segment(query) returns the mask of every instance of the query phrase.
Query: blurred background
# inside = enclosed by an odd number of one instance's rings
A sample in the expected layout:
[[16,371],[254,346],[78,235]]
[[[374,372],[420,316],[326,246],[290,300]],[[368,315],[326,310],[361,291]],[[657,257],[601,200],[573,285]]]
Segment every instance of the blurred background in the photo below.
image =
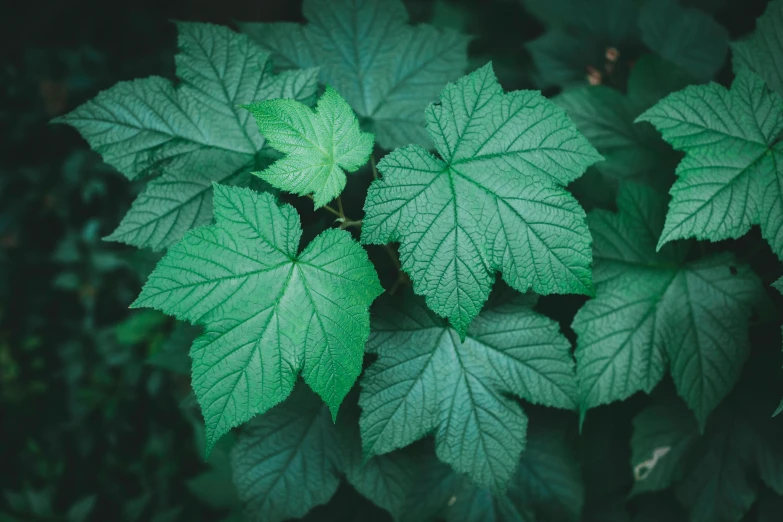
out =
[[[141,186],[132,184],[101,161],[71,127],[48,125],[49,119],[66,112],[119,81],[152,75],[174,78],[175,29],[170,20],[204,21],[232,25],[234,21],[302,21],[300,0],[135,0],[131,2],[96,0],[28,1],[3,5],[0,16],[0,307],[0,521],[192,521],[239,520],[225,447],[218,447],[208,462],[203,461],[202,419],[190,390],[188,348],[194,333],[159,313],[127,310],[157,259],[157,254],[100,240],[115,228]],[[412,21],[458,28],[475,36],[470,48],[472,68],[492,59],[505,89],[536,88],[531,58],[523,45],[541,35],[544,28],[519,0],[409,0]],[[734,38],[749,32],[764,8],[766,1],[690,0],[685,3],[709,10]],[[387,516],[344,484],[330,504],[312,511],[307,520],[383,520]],[[728,59],[719,77],[731,75]]]

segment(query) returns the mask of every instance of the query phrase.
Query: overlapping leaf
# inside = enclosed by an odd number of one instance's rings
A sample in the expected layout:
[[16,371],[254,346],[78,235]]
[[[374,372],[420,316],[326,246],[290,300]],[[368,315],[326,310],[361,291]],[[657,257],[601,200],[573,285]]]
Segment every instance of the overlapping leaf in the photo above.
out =
[[540,419],[531,429],[527,446],[505,494],[497,495],[474,484],[464,476],[456,473],[428,455],[421,455],[417,460],[421,465],[417,480],[411,483],[406,496],[406,507],[400,520],[406,522],[428,522],[434,520],[444,520],[448,522],[574,522],[580,519],[583,503],[584,488],[574,449],[565,435],[565,427],[561,424]]
[[734,385],[749,351],[748,320],[754,307],[763,296],[759,279],[747,266],[740,264],[729,254],[708,257],[695,262],[683,263],[683,250],[668,247],[656,255],[654,245],[661,227],[664,200],[650,189],[627,184],[621,191],[618,200],[619,214],[595,210],[588,218],[594,237],[595,278],[597,282],[596,297],[584,305],[574,319],[573,327],[578,336],[576,355],[582,410],[626,398],[638,391],[650,392],[662,377],[668,364],[677,389],[703,426],[707,417]]
[[538,82],[542,87],[557,86],[568,88],[583,86],[589,83],[617,83],[617,77],[621,82],[631,63],[645,46],[651,51],[688,71],[698,79],[708,80],[722,67],[728,46],[728,32],[704,12],[682,5],[676,0],[652,0],[641,3],[618,0],[598,0],[587,2],[579,0],[525,0],[525,6],[549,25],[549,30],[537,39],[527,44],[538,70]]
[[134,306],[155,308],[206,328],[190,350],[193,361],[193,386],[205,417],[208,450],[222,434],[282,401],[291,393],[300,370],[306,383],[323,398],[335,417],[339,406],[361,371],[363,347],[369,333],[369,305],[382,291],[375,272],[363,249],[345,231],[327,230],[313,240],[304,251],[297,255],[301,231],[297,212],[287,204],[279,208],[272,195],[215,185],[215,225],[198,228],[187,233],[181,242],[170,249],[151,274]]
[[783,98],[783,0],[771,0],[768,5],[765,12],[758,20],[756,29],[749,38],[732,43],[733,61],[735,68],[747,68],[753,71],[763,78],[767,86]]
[[211,181],[231,183],[252,168],[264,143],[248,113],[240,109],[238,105],[266,99],[289,98],[305,101],[313,99],[317,86],[317,69],[273,74],[269,55],[245,36],[223,27],[193,23],[178,23],[180,53],[176,56],[177,74],[180,80],[177,86],[167,79],[156,77],[119,83],[56,121],[73,125],[105,160],[130,179],[162,171],[164,176],[150,183],[109,239],[158,250],[172,245],[191,227],[208,224],[211,214]]
[[410,26],[404,5],[398,0],[304,0],[303,11],[308,24],[303,26],[289,23],[257,24],[246,23],[241,25],[243,31],[275,56],[277,65],[285,67],[320,67],[321,80],[342,94],[376,137],[380,146],[389,149],[413,142],[428,146],[431,142],[423,127],[422,112],[428,103],[435,99],[443,85],[463,74],[467,65],[467,37],[449,29],[439,29],[426,25]]
[[607,86],[601,85],[568,90],[554,98],[555,103],[564,108],[577,127],[605,159],[594,166],[611,180],[633,180],[656,186],[671,182],[665,174],[674,168],[679,158],[649,125],[634,125],[634,119],[665,95],[682,88],[693,82],[691,76],[684,71],[652,55],[645,55],[637,63],[631,73],[626,94]]
[[254,117],[262,134],[271,146],[287,155],[262,171],[253,173],[274,187],[301,195],[313,194],[316,208],[323,206],[341,194],[346,182],[345,170],[353,173],[367,162],[373,147],[373,135],[360,131],[358,122],[351,108],[335,90],[328,86],[313,112],[306,104],[290,99],[281,99],[264,101],[244,106]]
[[[701,437],[694,423],[688,421],[689,413],[676,401],[667,400],[656,403],[640,413],[634,421],[633,454],[632,466],[648,466],[644,479],[636,481],[637,491],[654,490],[672,486],[681,502],[688,510],[690,522],[739,522],[754,502],[758,492],[756,477],[779,492],[783,484],[780,466],[781,453],[780,424],[772,426],[767,414],[753,404],[754,396],[741,393],[733,396],[714,414]],[[642,487],[647,480],[652,482]]]
[[478,484],[496,491],[503,490],[517,466],[519,456],[524,447],[527,418],[518,404],[503,395],[513,394],[534,403],[564,408],[575,408],[576,386],[568,342],[559,332],[556,323],[533,312],[528,304],[516,302],[485,311],[470,329],[465,342],[460,342],[458,333],[425,307],[421,300],[409,296],[402,302],[382,300],[374,310],[373,332],[367,350],[380,356],[362,377],[360,403],[363,411],[360,421],[363,447],[366,455],[382,454],[407,445],[434,431],[438,457],[460,472],[467,474]]
[[365,462],[362,458],[354,407],[346,420],[342,416],[337,425],[332,422],[328,408],[303,386],[299,385],[285,402],[251,421],[241,432],[231,454],[234,480],[248,519],[252,521],[275,522],[303,516],[314,507],[328,502],[334,494],[343,474],[357,491],[391,513],[397,521],[404,521],[402,512],[421,468],[417,459],[403,452],[376,457]]
[[692,237],[715,241],[743,236],[755,224],[759,224],[763,235],[777,255],[783,259],[783,100],[767,88],[760,77],[746,69],[740,69],[729,91],[717,84],[690,87],[670,95],[640,116],[637,121],[649,121],[660,131],[666,141],[687,154],[676,170],[678,179],[671,189],[672,198],[663,231],[658,243],[659,247],[672,240]]
[[489,64],[443,89],[440,103],[427,107],[427,127],[440,158],[415,145],[395,150],[377,165],[384,177],[369,186],[361,238],[366,245],[400,241],[401,264],[413,281],[415,292],[426,297],[428,306],[442,317],[448,318],[461,337],[486,300],[498,270],[510,286],[524,293],[531,287],[536,293],[592,293],[590,237],[581,207],[563,187],[600,158],[561,109],[533,91],[503,92]]

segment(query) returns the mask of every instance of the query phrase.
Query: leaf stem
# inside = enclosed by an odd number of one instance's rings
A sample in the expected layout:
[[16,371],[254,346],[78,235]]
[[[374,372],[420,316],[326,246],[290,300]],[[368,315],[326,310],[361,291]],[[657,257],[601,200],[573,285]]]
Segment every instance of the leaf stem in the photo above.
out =
[[[340,229],[345,229],[351,227],[361,228],[362,224],[362,220],[353,220],[345,215],[341,199],[338,195],[337,201],[338,209],[336,209],[329,205],[325,205],[320,207],[338,217],[335,221],[340,222]],[[312,195],[308,194],[307,197],[312,200],[314,200]]]
[[377,181],[380,177],[377,169],[376,162],[374,155],[375,154],[371,154],[370,157],[370,163],[372,170],[373,179]]

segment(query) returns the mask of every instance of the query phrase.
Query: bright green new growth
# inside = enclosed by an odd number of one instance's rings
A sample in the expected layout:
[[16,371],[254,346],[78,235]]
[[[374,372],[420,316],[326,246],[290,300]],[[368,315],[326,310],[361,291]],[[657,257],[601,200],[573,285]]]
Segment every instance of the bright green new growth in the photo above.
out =
[[467,51],[468,37],[450,29],[440,29],[424,24],[410,26],[404,4],[398,0],[305,0],[302,9],[308,25],[285,23],[259,24],[241,24],[242,30],[272,54],[278,66],[304,68],[319,67],[321,80],[335,88],[348,102],[375,135],[380,146],[389,149],[411,143],[431,145],[423,125],[422,112],[428,103],[435,99],[443,85],[463,74],[467,65]]
[[678,179],[670,190],[672,197],[663,231],[657,248],[672,240],[692,237],[715,241],[743,236],[755,224],[760,224],[762,234],[777,255],[783,259],[783,100],[767,88],[759,76],[744,68],[739,70],[730,91],[715,83],[689,87],[667,97],[639,117],[636,121],[650,121],[662,134],[664,139],[677,149],[687,154],[676,170]]
[[434,431],[437,457],[482,486],[501,492],[516,468],[520,454],[524,448],[527,418],[518,404],[503,395],[513,394],[536,404],[573,409],[576,405],[576,385],[569,343],[560,333],[556,323],[532,311],[532,300],[508,304],[483,312],[471,327],[464,342],[460,341],[458,333],[425,307],[421,300],[410,297],[401,302],[382,300],[373,310],[374,322],[367,350],[380,356],[361,379],[360,405],[362,409],[360,424],[364,453],[369,456],[386,453],[410,444]]
[[783,55],[783,1],[774,0],[769,3],[765,12],[758,20],[756,29],[749,38],[732,44],[734,68],[747,68],[753,71],[763,78],[767,86],[783,98],[783,65],[780,60]]
[[383,291],[365,251],[344,231],[330,229],[318,235],[301,254],[297,254],[301,231],[298,215],[290,205],[279,206],[272,195],[214,184],[216,224],[192,230],[160,260],[133,306],[153,308],[206,328],[192,346],[192,383],[206,422],[207,452],[226,431],[273,407],[289,395],[301,370],[305,382],[322,397],[335,417],[341,402],[362,370],[363,346],[369,334],[369,305]]
[[261,133],[272,147],[287,155],[262,171],[253,173],[274,187],[300,195],[314,194],[315,208],[322,207],[341,194],[346,182],[345,170],[353,173],[367,162],[372,151],[374,138],[371,134],[360,131],[358,122],[351,108],[335,90],[327,86],[314,111],[298,101],[287,99],[272,100],[251,104],[244,107],[253,115]]
[[576,359],[582,412],[596,406],[624,399],[639,391],[650,392],[661,379],[668,365],[677,390],[703,426],[709,414],[735,385],[750,348],[747,329],[751,311],[763,294],[760,281],[748,266],[740,264],[729,254],[708,257],[695,262],[683,263],[684,253],[669,246],[656,255],[655,244],[663,219],[665,202],[658,194],[643,186],[625,185],[618,196],[619,215],[598,209],[587,217],[594,239],[596,297],[585,304],[575,317],[572,327],[578,336]]
[[462,339],[487,298],[498,270],[510,286],[524,293],[531,287],[536,293],[592,293],[590,235],[584,220],[584,212],[564,186],[580,176],[586,168],[601,158],[561,109],[533,90],[504,93],[489,64],[443,89],[440,103],[430,105],[426,110],[427,127],[440,158],[415,145],[395,150],[377,165],[384,178],[372,183],[367,196],[361,237],[364,244],[400,243],[401,265],[412,279],[416,293],[426,297],[428,306],[440,316],[448,318]]
[[251,169],[265,142],[255,128],[249,114],[239,108],[240,104],[275,98],[291,98],[306,102],[314,97],[317,86],[317,69],[294,71],[273,75],[269,55],[245,36],[223,27],[197,23],[177,23],[179,52],[176,56],[176,68],[180,82],[176,87],[167,79],[156,77],[119,83],[56,121],[73,125],[104,160],[130,179],[162,172],[162,176],[153,180],[135,202],[115,232],[106,238],[143,248],[164,249],[175,243],[192,227],[208,224],[211,218],[212,182],[235,183],[242,181],[241,174]]

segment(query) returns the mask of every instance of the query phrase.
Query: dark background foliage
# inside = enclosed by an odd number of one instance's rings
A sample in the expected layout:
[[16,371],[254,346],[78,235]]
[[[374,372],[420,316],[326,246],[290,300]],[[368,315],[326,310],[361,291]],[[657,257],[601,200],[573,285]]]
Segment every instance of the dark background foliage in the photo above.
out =
[[[139,188],[101,162],[72,128],[47,125],[50,119],[71,109],[118,81],[154,75],[172,78],[176,34],[171,19],[232,24],[234,20],[260,21],[301,20],[301,3],[293,0],[140,0],[110,3],[102,0],[28,1],[3,6],[0,17],[0,292],[0,520],[77,521],[92,520],[131,521],[227,520],[237,515],[224,447],[218,447],[209,462],[202,462],[202,421],[189,388],[187,346],[190,333],[159,313],[127,310],[156,259],[154,254],[100,240],[114,229]],[[544,28],[515,0],[412,1],[407,2],[414,22],[426,21],[460,28],[476,36],[470,47],[472,67],[492,59],[505,89],[533,88],[530,58],[522,45],[538,36]],[[588,513],[595,502],[598,521],[615,501],[621,503],[630,487],[629,458],[630,418],[647,400],[640,397],[595,411],[589,417],[581,437],[581,457],[587,485]],[[779,381],[779,342],[759,342],[780,335],[775,321],[753,329],[754,354],[742,380]],[[385,520],[387,516],[344,484],[330,503],[311,512],[307,520]],[[735,38],[750,31],[767,3],[762,0],[723,1],[715,16]],[[781,274],[777,261],[768,253],[749,250],[762,241],[757,231],[731,245],[768,283]],[[584,300],[572,297],[544,297],[540,310],[560,320],[567,335],[572,315]],[[633,505],[639,513],[658,513],[655,497]],[[773,509],[764,496],[747,520],[756,520],[756,510]],[[718,78],[724,81],[731,75],[728,59]],[[348,208],[355,215],[361,210],[361,199]],[[770,385],[768,391],[771,402],[781,395]]]

